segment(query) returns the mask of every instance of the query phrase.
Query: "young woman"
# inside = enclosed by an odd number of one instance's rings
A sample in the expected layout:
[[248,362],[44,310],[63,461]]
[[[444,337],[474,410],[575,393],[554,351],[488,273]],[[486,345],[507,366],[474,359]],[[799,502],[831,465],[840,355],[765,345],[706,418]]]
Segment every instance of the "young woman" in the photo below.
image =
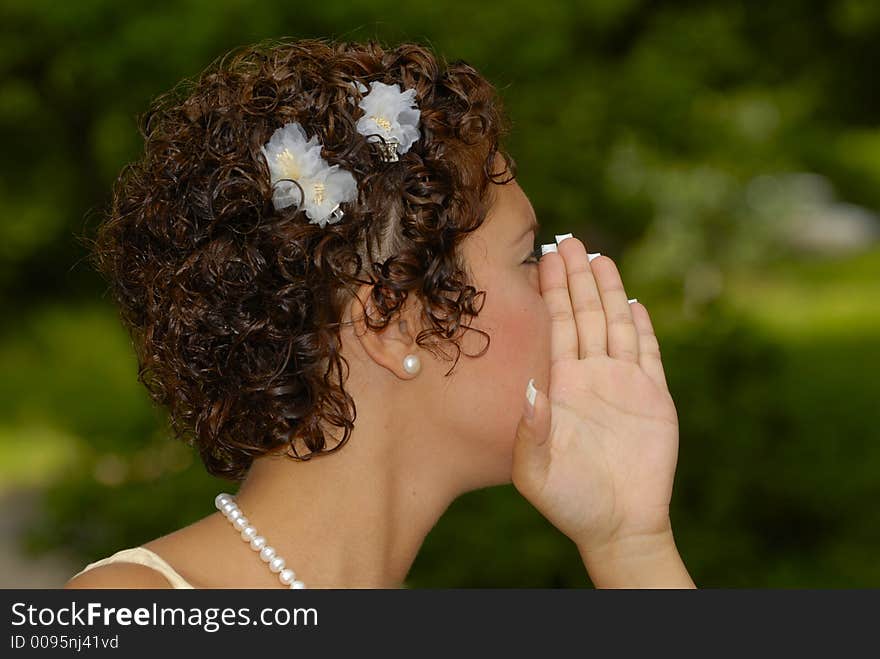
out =
[[222,57],[198,78],[160,97],[141,121],[146,153],[123,170],[114,190],[112,207],[94,242],[94,263],[107,280],[138,353],[141,379],[156,402],[167,407],[176,434],[197,448],[209,473],[241,483],[235,495],[217,495],[217,511],[181,529],[90,564],[67,583],[68,588],[392,588],[401,586],[424,538],[453,500],[468,491],[509,482],[577,546],[595,586],[694,587],[674,544],[669,511],[678,444],[678,423],[647,309],[627,296],[612,258],[588,254],[583,242],[569,233],[536,251],[537,220],[500,140],[509,128],[494,87],[466,62],[443,62],[423,46],[302,40],[259,44]]

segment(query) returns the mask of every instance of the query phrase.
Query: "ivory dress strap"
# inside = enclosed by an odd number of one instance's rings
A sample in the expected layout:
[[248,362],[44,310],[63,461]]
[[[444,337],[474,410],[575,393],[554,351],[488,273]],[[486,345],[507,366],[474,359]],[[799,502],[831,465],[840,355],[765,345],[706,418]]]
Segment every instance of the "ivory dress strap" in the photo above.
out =
[[121,562],[135,563],[147,566],[156,570],[162,574],[175,589],[195,589],[192,585],[188,582],[161,557],[151,550],[144,547],[139,546],[121,550],[107,557],[88,564],[84,569],[77,573],[74,577],[96,567],[112,563]]

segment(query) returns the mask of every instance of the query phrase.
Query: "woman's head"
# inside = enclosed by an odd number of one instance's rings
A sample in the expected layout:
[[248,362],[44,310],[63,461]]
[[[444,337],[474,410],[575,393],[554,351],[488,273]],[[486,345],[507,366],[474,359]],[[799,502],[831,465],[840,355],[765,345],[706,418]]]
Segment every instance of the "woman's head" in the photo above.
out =
[[[529,255],[531,244],[495,245],[486,241],[522,235],[532,210],[515,181],[515,165],[499,144],[508,127],[494,87],[465,62],[445,63],[419,44],[405,44],[390,50],[378,44],[304,40],[259,45],[234,51],[215,62],[200,76],[159,97],[140,121],[146,151],[119,174],[108,219],[97,229],[93,261],[108,281],[137,350],[141,379],[156,402],[168,407],[174,432],[197,447],[210,474],[241,480],[254,458],[288,447],[290,455],[306,457],[343,448],[355,423],[356,403],[346,388],[350,350],[370,358],[366,379],[384,371],[394,382],[391,405],[398,393],[423,411],[424,418],[447,424],[469,442],[487,436],[497,455],[498,438],[514,431],[506,399],[489,388],[520,389],[527,379],[541,359],[524,356],[528,332],[544,326],[535,266],[510,261],[514,249],[521,261]],[[260,150],[278,127],[295,121],[321,142],[323,159],[352,173],[358,184],[358,200],[342,204],[343,220],[321,228],[294,205],[276,211],[267,163]],[[352,99],[353,83],[377,81],[415,90],[422,135],[397,162],[384,162],[379,144],[369,142],[354,128],[362,111]],[[405,352],[419,354],[424,368],[417,378],[382,363],[390,354],[385,347],[402,321],[415,342]],[[372,338],[346,345],[345,331],[356,317]],[[468,357],[467,376],[453,374],[463,350]],[[447,401],[450,421],[443,421],[434,391]],[[506,366],[510,382],[497,382]]]

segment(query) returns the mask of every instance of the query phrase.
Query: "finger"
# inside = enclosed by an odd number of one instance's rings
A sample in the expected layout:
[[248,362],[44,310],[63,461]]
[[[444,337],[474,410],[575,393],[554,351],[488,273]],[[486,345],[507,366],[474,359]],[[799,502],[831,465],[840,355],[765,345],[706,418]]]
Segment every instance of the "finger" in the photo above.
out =
[[559,254],[563,256],[568,280],[568,290],[574,317],[578,339],[578,357],[582,359],[591,356],[607,355],[606,328],[605,313],[597,285],[591,268],[586,250],[581,240],[571,237],[562,240],[558,245]]
[[565,265],[562,257],[556,252],[551,251],[543,255],[539,262],[539,273],[541,294],[549,310],[551,321],[551,362],[567,359],[578,360],[578,338],[569,295]]
[[[535,386],[534,391],[534,405],[532,415],[522,414],[517,427],[512,456],[512,483],[520,493],[530,501],[536,501],[546,481],[552,455],[550,438],[551,426],[551,406],[548,396]],[[524,408],[529,404],[524,399]]]
[[645,373],[660,386],[669,391],[662,362],[659,345],[649,314],[645,306],[639,302],[633,302],[631,306],[634,321],[639,338],[639,362]]
[[638,336],[634,323],[631,309],[617,266],[611,258],[606,256],[599,256],[592,261],[591,265],[596,278],[606,318],[607,330],[608,355],[614,358],[638,363]]

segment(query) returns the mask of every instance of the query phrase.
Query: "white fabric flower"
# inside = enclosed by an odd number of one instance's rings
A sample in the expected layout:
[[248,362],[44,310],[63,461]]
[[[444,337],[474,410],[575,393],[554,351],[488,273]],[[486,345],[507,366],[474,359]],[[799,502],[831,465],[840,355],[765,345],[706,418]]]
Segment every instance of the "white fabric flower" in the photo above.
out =
[[333,224],[339,221],[343,214],[340,208],[340,203],[354,201],[358,198],[358,190],[356,181],[352,174],[336,165],[334,165],[320,170],[305,182],[300,184],[304,186],[307,203],[305,207],[306,213],[310,218],[310,223],[317,223],[323,228],[328,224]]
[[277,129],[261,150],[268,164],[273,192],[273,203],[277,211],[295,204],[304,209],[311,223],[317,223],[323,228],[340,220],[343,214],[339,207],[341,203],[356,200],[358,195],[357,182],[352,174],[336,165],[330,166],[321,156],[321,147],[316,135],[308,139],[302,126],[296,122],[290,122]]
[[[368,137],[368,141],[376,142],[384,138],[387,144],[384,154],[385,161],[398,161],[398,154],[405,154],[420,136],[419,128],[420,112],[415,101],[415,89],[401,90],[399,84],[389,85],[374,80],[370,85],[369,92],[361,100],[358,105],[365,113],[357,122],[356,128],[359,133]],[[356,86],[362,93],[368,89],[358,81]]]

